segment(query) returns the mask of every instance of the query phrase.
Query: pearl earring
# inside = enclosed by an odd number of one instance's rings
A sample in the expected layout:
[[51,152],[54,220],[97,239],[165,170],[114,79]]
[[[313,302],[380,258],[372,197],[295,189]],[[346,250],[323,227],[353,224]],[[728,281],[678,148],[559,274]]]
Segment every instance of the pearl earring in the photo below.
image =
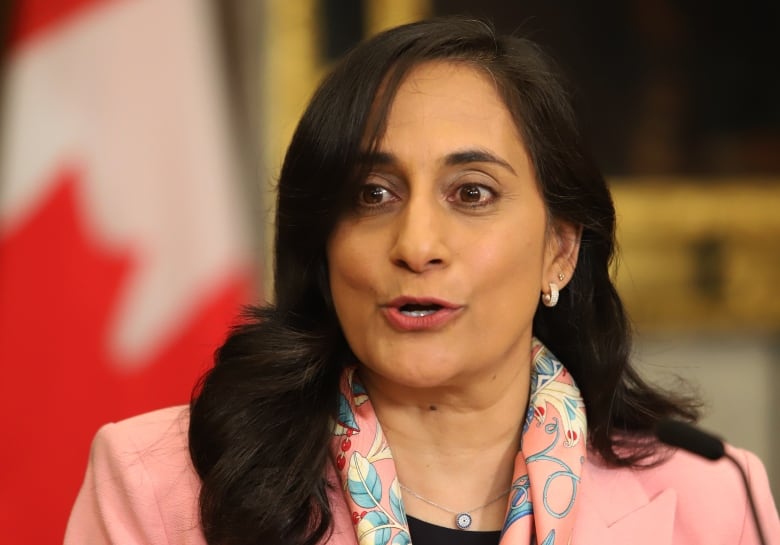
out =
[[559,289],[556,283],[549,283],[550,292],[542,294],[542,302],[545,306],[550,307],[554,307],[558,303],[559,297]]

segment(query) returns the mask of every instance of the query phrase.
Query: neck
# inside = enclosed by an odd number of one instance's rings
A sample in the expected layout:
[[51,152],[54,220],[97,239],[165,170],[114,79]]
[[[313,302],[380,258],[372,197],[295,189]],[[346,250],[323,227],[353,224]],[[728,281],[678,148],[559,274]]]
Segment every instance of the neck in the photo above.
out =
[[[386,382],[362,368],[361,375],[390,446],[400,481],[407,487],[425,498],[455,511],[466,511],[487,502],[511,486],[515,457],[519,449],[522,424],[528,402],[530,374],[530,352],[528,359],[513,366],[470,377],[468,381],[435,388],[412,388]],[[453,516],[407,494],[403,499],[410,515],[444,526],[452,526]],[[492,530],[501,528],[506,507],[506,499],[495,502],[473,514],[472,530]]]

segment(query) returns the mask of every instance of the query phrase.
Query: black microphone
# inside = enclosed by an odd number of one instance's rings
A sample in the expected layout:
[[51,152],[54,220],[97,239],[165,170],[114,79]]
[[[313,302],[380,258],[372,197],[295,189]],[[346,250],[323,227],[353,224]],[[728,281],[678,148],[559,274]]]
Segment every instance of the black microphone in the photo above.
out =
[[670,446],[677,447],[711,460],[718,460],[724,456],[732,462],[738,469],[742,478],[759,539],[761,545],[766,545],[750,486],[747,476],[743,468],[735,458],[725,450],[724,444],[721,439],[685,422],[667,418],[659,421],[656,426],[656,437],[664,443]]
[[718,460],[725,455],[725,448],[722,440],[715,436],[705,432],[683,421],[670,419],[662,419],[656,426],[656,437],[668,445],[680,448],[711,460]]

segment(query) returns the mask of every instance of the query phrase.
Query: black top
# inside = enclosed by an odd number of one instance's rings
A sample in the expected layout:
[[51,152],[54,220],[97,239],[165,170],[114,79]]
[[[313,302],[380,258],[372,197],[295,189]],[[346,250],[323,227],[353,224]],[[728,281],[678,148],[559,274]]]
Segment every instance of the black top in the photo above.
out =
[[424,521],[407,516],[408,523],[413,545],[498,545],[501,533],[500,531],[477,531],[461,530],[454,528],[448,528],[434,525]]

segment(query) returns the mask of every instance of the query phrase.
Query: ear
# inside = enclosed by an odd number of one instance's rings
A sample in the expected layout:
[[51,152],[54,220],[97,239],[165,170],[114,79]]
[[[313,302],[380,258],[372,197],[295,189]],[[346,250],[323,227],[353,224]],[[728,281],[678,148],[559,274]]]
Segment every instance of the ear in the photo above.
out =
[[582,235],[582,226],[563,221],[553,220],[548,231],[543,271],[541,291],[545,293],[549,291],[549,283],[555,283],[561,289],[568,284],[575,271]]

